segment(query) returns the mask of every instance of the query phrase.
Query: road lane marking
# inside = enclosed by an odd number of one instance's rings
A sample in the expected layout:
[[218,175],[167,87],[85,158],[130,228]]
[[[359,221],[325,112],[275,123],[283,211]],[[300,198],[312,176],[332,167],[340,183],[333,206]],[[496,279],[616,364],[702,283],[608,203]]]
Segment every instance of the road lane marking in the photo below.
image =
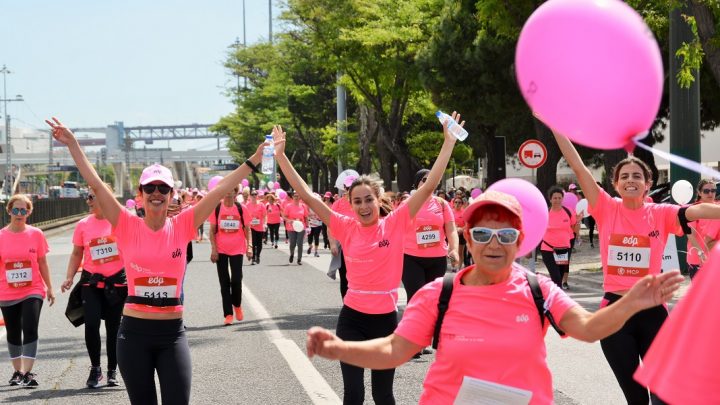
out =
[[338,396],[294,341],[285,338],[275,322],[272,319],[269,313],[262,304],[243,282],[243,301],[248,304],[251,310],[259,319],[259,323],[265,331],[271,342],[275,345],[314,404],[341,404],[342,402]]

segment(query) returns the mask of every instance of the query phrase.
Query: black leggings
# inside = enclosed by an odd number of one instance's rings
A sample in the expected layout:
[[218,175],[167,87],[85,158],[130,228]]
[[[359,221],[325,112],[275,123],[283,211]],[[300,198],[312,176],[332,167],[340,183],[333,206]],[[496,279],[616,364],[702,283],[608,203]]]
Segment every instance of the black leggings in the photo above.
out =
[[346,294],[348,289],[347,270],[342,249],[339,254],[340,254],[340,267],[338,268],[338,272],[340,280],[340,288],[341,298],[345,299],[344,298]]
[[259,259],[263,244],[262,241],[264,233],[263,231],[258,231],[251,229],[253,249],[252,247],[253,260],[257,261]]
[[278,244],[279,238],[279,231],[280,223],[275,223],[277,224],[268,224],[268,229],[270,237],[271,244],[276,245]]
[[402,282],[407,294],[407,302],[409,303],[413,295],[426,284],[445,274],[447,266],[447,260],[445,256],[439,257],[418,257],[405,254],[403,260],[403,265]]
[[[117,336],[124,304],[124,300],[120,300],[117,304],[111,305],[105,297],[104,289],[87,286],[82,286],[81,293],[83,303],[85,326],[85,341],[88,353],[93,367],[97,367],[101,365],[101,346],[100,327],[101,319],[105,319],[106,341],[106,348],[108,363],[108,370],[115,370],[117,367],[117,357],[116,352],[117,340]],[[122,290],[121,294],[126,297],[127,295],[127,287],[115,287]]]
[[6,334],[8,345],[8,349],[11,359],[22,357],[35,359],[37,353],[38,327],[41,310],[43,303],[42,299],[36,298],[28,298],[16,304],[0,308],[5,322]]
[[[397,311],[384,314],[365,314],[343,305],[338,320],[336,333],[342,340],[353,341],[363,341],[387,336],[394,332],[397,325]],[[344,388],[343,404],[363,404],[365,395],[364,378],[364,369],[340,362]],[[383,370],[371,370],[372,398],[377,405],[394,404],[393,385],[395,368]]]
[[[633,375],[639,364],[640,358],[643,358],[666,318],[669,314],[664,306],[657,306],[639,312],[632,316],[619,331],[601,340],[601,348],[620,386],[629,405],[641,404],[648,405],[649,397],[647,388],[634,381]],[[604,298],[610,306],[622,296],[612,293],[605,293]]]
[[595,219],[591,216],[589,216],[585,218],[587,229],[588,227],[589,233],[589,241],[591,245],[594,245],[594,232],[596,223]]
[[329,248],[329,240],[328,236],[327,225],[323,223],[322,228],[322,234],[324,246],[325,249]]
[[119,368],[125,384],[131,404],[153,405],[158,403],[154,379],[155,369],[160,383],[160,390],[163,404],[188,404],[190,400],[192,369],[189,347],[182,319],[164,320],[149,320],[123,316],[118,333],[117,349]]
[[[552,251],[547,251],[541,250],[542,259],[545,265],[552,280],[557,286],[561,286],[563,274],[569,272],[569,264],[565,265],[560,265],[556,264],[554,256]],[[569,260],[571,251],[568,251],[568,260]]]
[[[236,255],[230,256],[220,253],[216,264],[222,301],[223,312],[224,316],[233,315],[233,306],[237,307],[241,307],[242,289],[242,283],[243,273],[242,269],[243,259],[243,255]],[[230,267],[230,272],[228,272],[228,263]]]
[[322,232],[322,228],[323,227],[320,226],[316,227],[311,227],[311,231],[308,235],[308,245],[309,247],[313,245],[313,240],[316,247],[319,245],[319,241],[321,230]]

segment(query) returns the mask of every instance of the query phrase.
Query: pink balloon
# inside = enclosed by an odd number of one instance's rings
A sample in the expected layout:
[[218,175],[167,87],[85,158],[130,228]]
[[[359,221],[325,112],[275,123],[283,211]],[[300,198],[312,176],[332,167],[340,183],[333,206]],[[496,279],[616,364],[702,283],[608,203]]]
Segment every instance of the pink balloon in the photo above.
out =
[[649,129],[657,115],[663,91],[663,62],[657,42],[639,14],[621,0],[550,0],[539,7],[527,20],[522,30],[517,44],[515,60],[517,81],[525,99],[534,113],[549,126],[577,143],[597,149],[618,149],[628,146],[633,138]]
[[281,200],[285,200],[286,199],[288,195],[286,194],[288,193],[281,189],[277,191],[278,196]]
[[473,188],[471,191],[470,195],[472,199],[476,198],[482,194],[482,190],[478,188]]
[[277,190],[280,189],[280,184],[279,182],[275,182],[273,185],[273,189]]
[[[212,190],[223,178],[223,176],[213,176],[208,182],[208,191]],[[195,190],[196,189],[192,190],[195,191]]]
[[568,208],[571,212],[575,212],[577,204],[579,200],[577,196],[573,193],[568,192],[564,194],[562,202],[562,206]]
[[525,236],[523,241],[517,253],[516,257],[521,257],[532,251],[541,242],[548,224],[548,211],[546,202],[542,193],[538,190],[536,186],[529,182],[518,178],[508,178],[497,182],[491,185],[487,190],[493,190],[503,192],[511,195],[515,197],[521,205],[523,212],[522,217],[523,229]]
[[241,182],[241,184],[243,187],[247,187],[249,185],[249,181],[247,179],[243,179]]
[[134,200],[130,199],[128,199],[125,204],[128,209],[133,208],[136,206],[136,202]]
[[265,191],[261,189],[262,190],[258,190],[257,192],[258,196],[263,196],[265,195]]

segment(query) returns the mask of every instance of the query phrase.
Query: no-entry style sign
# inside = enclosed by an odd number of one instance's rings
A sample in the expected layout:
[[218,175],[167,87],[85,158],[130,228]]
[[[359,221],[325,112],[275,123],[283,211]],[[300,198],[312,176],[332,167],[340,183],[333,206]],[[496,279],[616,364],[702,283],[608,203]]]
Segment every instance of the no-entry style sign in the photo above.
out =
[[544,144],[537,140],[532,139],[524,142],[520,147],[518,153],[518,157],[521,164],[531,169],[535,169],[540,167],[547,161],[547,150]]

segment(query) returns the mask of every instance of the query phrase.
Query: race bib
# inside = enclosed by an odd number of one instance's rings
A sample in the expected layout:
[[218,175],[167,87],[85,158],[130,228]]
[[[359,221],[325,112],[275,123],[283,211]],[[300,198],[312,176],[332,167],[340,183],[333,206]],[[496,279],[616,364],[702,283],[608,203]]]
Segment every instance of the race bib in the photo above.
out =
[[570,250],[568,249],[561,249],[560,251],[554,250],[553,252],[553,256],[556,264],[559,265],[568,265],[569,263],[569,256]]
[[90,253],[92,261],[96,265],[102,265],[102,264],[119,260],[119,252],[115,238],[113,235],[92,239],[89,244]]
[[23,261],[11,261],[5,262],[6,279],[7,283],[10,288],[18,288],[30,286],[32,283],[32,268],[30,259]]
[[251,221],[251,225],[255,226],[260,225],[260,219],[258,218],[253,218]]
[[322,221],[318,219],[310,218],[309,221],[310,226],[313,227],[318,227],[322,226]]
[[610,240],[608,251],[608,261],[607,266],[609,275],[623,276],[628,277],[643,277],[649,273],[650,263],[650,240],[647,236],[631,235],[624,235],[612,234]]
[[227,233],[233,233],[237,232],[240,228],[240,220],[237,216],[231,215],[223,215],[219,221],[219,228],[222,232]]
[[428,248],[438,246],[441,240],[440,239],[441,236],[439,226],[435,225],[424,225],[416,228],[416,238],[417,244],[419,248]]
[[134,282],[135,288],[135,296],[150,298],[176,298],[177,284],[177,279],[168,277],[158,276],[151,277],[142,277],[136,278]]

